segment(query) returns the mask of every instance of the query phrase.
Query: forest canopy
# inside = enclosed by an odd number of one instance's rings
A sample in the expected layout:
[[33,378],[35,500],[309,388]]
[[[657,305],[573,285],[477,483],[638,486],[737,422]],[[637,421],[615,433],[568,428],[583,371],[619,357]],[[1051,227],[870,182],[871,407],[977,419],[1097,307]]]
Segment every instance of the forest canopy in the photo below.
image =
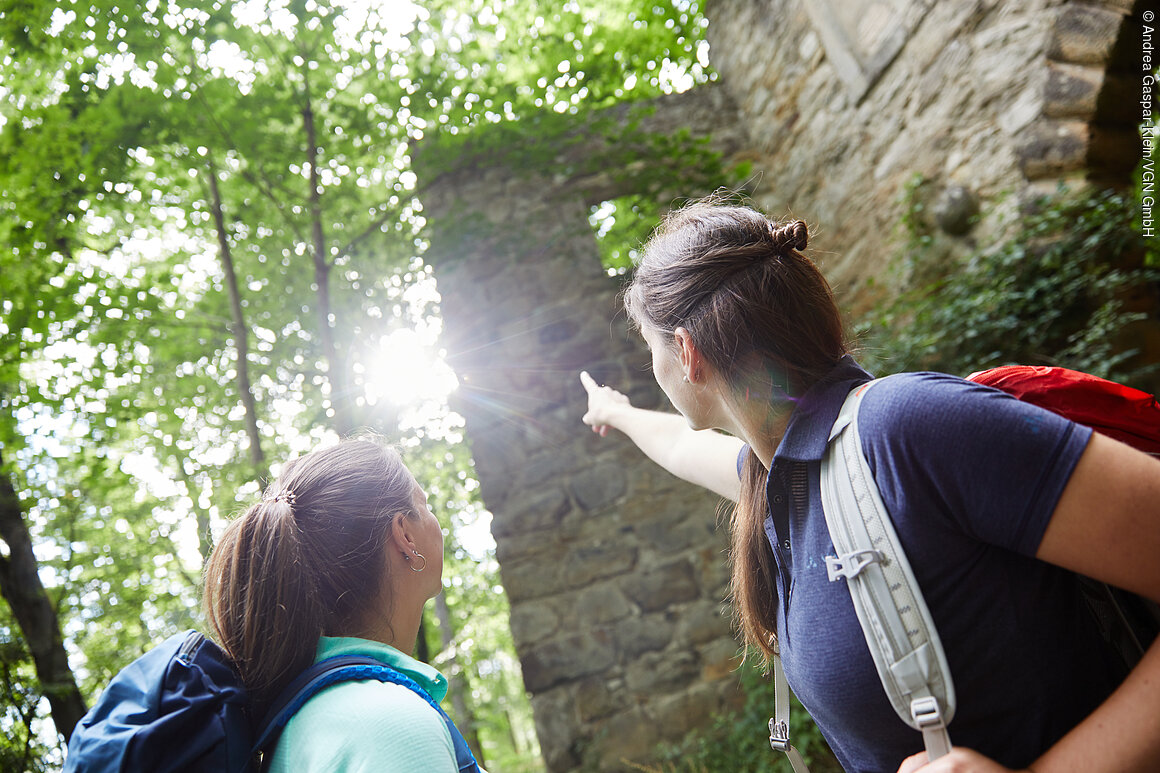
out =
[[431,613],[419,650],[459,683],[452,711],[501,770],[535,769],[539,762],[482,508],[458,418],[444,403],[455,379],[438,358],[439,298],[427,263],[422,181],[410,167],[414,147],[448,155],[480,128],[500,126],[509,138],[534,138],[551,129],[550,116],[570,116],[689,87],[710,79],[702,11],[696,2],[611,0],[586,5],[460,0],[377,2],[150,0],[144,3],[25,0],[0,11],[0,234],[0,595],[0,770],[55,770],[70,729],[112,673],[168,634],[197,624],[200,565],[225,521],[253,501],[284,459],[353,431],[371,430],[401,445],[449,535],[445,593]]

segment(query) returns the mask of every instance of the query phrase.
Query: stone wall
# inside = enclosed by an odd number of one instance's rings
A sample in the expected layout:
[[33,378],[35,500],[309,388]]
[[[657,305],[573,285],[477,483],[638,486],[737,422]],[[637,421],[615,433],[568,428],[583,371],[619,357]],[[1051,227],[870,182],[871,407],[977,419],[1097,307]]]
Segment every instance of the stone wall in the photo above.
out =
[[[1138,157],[1126,78],[1131,40],[1139,40],[1127,0],[718,0],[709,6],[711,58],[720,82],[648,105],[636,135],[608,133],[608,124],[629,126],[627,106],[605,115],[599,133],[582,125],[553,148],[537,148],[533,165],[518,148],[502,157],[465,154],[453,168],[427,169],[417,160],[433,236],[428,253],[442,297],[446,349],[460,381],[456,407],[464,416],[484,502],[491,512],[502,579],[511,604],[511,625],[548,770],[625,770],[625,760],[647,761],[660,740],[678,740],[738,698],[732,669],[737,651],[724,610],[726,537],[716,525],[718,499],[678,481],[645,459],[621,436],[598,438],[579,423],[587,400],[577,378],[581,368],[628,391],[636,405],[664,408],[643,347],[618,313],[619,282],[603,272],[587,213],[598,202],[640,192],[639,179],[659,165],[682,163],[677,155],[650,156],[649,132],[668,137],[681,128],[708,139],[729,159],[753,162],[752,195],[772,215],[792,214],[813,224],[812,252],[848,305],[866,301],[868,287],[889,287],[891,259],[900,251],[903,193],[916,177],[949,254],[995,238],[1003,210],[1062,179],[1085,177],[1122,183]],[[675,185],[648,191],[662,202],[706,192],[723,183],[674,168]]]
[[[717,527],[718,497],[679,481],[644,458],[622,435],[599,438],[580,422],[588,401],[577,376],[582,369],[628,393],[636,405],[659,408],[663,397],[651,376],[647,351],[617,311],[620,283],[602,268],[588,213],[593,202],[630,192],[634,175],[610,175],[561,159],[554,169],[573,168],[574,176],[541,176],[469,164],[434,181],[424,199],[424,214],[437,224],[428,254],[437,276],[449,361],[461,382],[453,406],[464,415],[483,500],[491,512],[502,580],[511,605],[511,629],[532,703],[543,756],[550,771],[627,769],[625,760],[648,761],[661,741],[678,741],[739,699],[735,672],[738,650],[723,602],[726,590],[725,531]],[[700,114],[706,124],[731,110],[719,89],[662,101],[645,122],[667,132],[664,120]],[[568,153],[599,153],[570,143]]]
[[[814,226],[816,257],[844,300],[856,305],[871,278],[881,287],[899,278],[887,269],[905,239],[899,227],[907,184],[921,175],[928,213],[940,210],[962,249],[994,238],[1003,215],[1027,195],[1053,189],[1060,179],[1087,176],[1122,185],[1141,156],[1132,115],[1130,47],[1120,41],[1139,40],[1138,22],[1126,19],[1132,1],[1076,2],[1054,0],[719,0],[710,9],[711,62],[738,105],[749,134],[750,157],[761,174],[752,195],[771,215],[793,214]],[[983,216],[978,226],[957,227],[956,208],[981,206]]]

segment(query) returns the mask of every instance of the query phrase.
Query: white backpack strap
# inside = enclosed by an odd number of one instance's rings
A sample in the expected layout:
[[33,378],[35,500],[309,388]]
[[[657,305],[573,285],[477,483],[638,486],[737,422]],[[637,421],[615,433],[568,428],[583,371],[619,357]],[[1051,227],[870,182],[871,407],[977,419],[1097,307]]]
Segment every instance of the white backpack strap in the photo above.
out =
[[826,522],[838,555],[825,558],[830,581],[845,580],[876,668],[893,707],[903,721],[921,732],[931,761],[949,752],[950,742],[946,727],[954,715],[956,694],[938,634],[862,451],[857,424],[857,410],[866,391],[878,382],[872,381],[851,391],[833,427],[821,470],[821,493]]
[[770,744],[773,749],[786,753],[794,773],[809,773],[807,765],[796,748],[789,743],[790,692],[779,655],[773,655],[773,675],[775,687],[775,715],[769,720]]

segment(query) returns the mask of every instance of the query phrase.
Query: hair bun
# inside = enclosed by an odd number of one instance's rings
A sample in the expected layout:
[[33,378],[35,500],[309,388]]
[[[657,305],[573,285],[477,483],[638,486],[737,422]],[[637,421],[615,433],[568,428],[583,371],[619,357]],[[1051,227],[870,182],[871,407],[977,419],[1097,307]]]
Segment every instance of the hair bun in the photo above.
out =
[[785,249],[802,250],[806,248],[808,241],[808,231],[805,221],[797,220],[780,226],[770,225],[774,246],[779,249]]

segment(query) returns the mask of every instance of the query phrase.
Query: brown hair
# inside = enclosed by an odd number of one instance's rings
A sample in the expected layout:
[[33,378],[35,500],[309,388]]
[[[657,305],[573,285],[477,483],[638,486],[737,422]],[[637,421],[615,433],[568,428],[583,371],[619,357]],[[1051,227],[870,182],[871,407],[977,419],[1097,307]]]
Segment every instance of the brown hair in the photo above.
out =
[[[807,392],[847,352],[841,316],[829,286],[817,267],[800,252],[808,245],[808,228],[801,220],[778,225],[756,210],[712,200],[699,201],[669,214],[644,247],[636,272],[624,295],[626,310],[637,327],[654,329],[670,338],[677,327],[685,327],[703,357],[737,394],[784,403]],[[742,468],[742,493],[731,520],[732,597],[735,614],[746,643],[758,646],[768,657],[776,651],[776,593],[774,558],[763,529],[768,507],[765,490],[767,472],[751,448]]]
[[371,604],[376,602],[387,578],[384,551],[392,521],[399,513],[414,515],[414,480],[397,452],[365,437],[318,450],[286,463],[279,480],[269,486],[262,500],[229,524],[206,564],[204,605],[210,629],[237,666],[259,714],[295,676],[312,663],[320,635],[357,635]]

